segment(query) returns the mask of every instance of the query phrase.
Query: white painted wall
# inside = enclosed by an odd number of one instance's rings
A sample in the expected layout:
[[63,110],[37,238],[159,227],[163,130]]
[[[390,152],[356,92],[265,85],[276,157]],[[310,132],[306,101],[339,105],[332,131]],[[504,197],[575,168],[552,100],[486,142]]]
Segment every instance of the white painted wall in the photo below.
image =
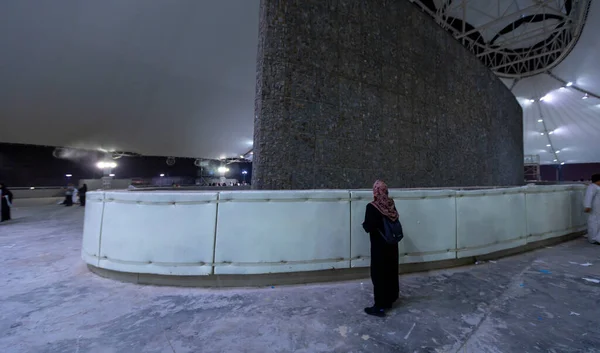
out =
[[[86,263],[116,271],[176,275],[241,274],[275,273],[369,266],[369,237],[362,228],[365,207],[372,197],[371,191],[331,190],[305,190],[299,191],[145,192],[111,191],[88,192],[84,229],[82,257]],[[399,245],[401,263],[427,262],[479,255],[519,246],[531,242],[584,230],[586,221],[582,207],[583,185],[563,185],[473,190],[389,190],[395,200],[405,232],[405,238]]]

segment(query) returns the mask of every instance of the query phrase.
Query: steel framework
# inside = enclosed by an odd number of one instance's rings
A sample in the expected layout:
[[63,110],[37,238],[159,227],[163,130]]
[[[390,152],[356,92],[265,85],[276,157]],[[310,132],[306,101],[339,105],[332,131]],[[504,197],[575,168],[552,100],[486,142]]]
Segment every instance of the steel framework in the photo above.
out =
[[410,0],[425,12],[432,16],[437,23],[450,33],[500,77],[513,78],[520,78],[546,72],[562,61],[577,42],[586,20],[591,0],[489,0],[485,1],[465,0]]
[[533,181],[541,181],[540,162],[540,155],[524,155],[524,175],[526,180]]

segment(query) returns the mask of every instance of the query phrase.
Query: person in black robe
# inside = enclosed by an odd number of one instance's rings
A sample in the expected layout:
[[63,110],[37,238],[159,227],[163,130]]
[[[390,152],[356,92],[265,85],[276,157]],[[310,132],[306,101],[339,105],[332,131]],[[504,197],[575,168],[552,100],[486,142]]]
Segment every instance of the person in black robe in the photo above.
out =
[[371,265],[370,269],[371,277],[374,289],[374,305],[364,309],[367,314],[384,318],[386,309],[391,309],[393,304],[399,298],[399,283],[398,272],[399,256],[397,244],[388,244],[384,239],[380,231],[383,231],[383,217],[387,217],[392,221],[397,220],[399,216],[394,203],[393,199],[389,198],[387,185],[382,181],[376,181],[373,188],[374,200],[367,205],[363,225],[364,230],[370,234],[371,254]]
[[74,201],[73,198],[75,190],[75,187],[72,185],[74,184],[68,184],[67,188],[65,192],[65,198],[64,205],[68,207],[72,206]]
[[86,201],[87,184],[83,184],[83,186],[78,190],[79,194],[79,196],[80,206],[85,207]]
[[10,220],[11,220],[11,208],[13,199],[13,195],[11,191],[2,183],[0,183],[0,222],[4,222]]

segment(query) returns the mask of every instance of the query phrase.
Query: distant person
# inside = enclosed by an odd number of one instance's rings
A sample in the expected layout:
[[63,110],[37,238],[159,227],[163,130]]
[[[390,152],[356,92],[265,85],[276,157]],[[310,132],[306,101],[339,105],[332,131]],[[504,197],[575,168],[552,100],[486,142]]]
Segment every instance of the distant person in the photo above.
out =
[[84,185],[78,190],[79,194],[80,206],[85,207],[86,201],[87,186],[86,184],[82,184]]
[[75,191],[75,187],[72,185],[74,184],[68,184],[67,188],[65,192],[65,200],[64,205],[67,207],[69,207],[73,205],[73,198]]
[[11,210],[13,198],[12,192],[8,189],[4,183],[0,183],[0,222],[4,222],[10,220],[11,220]]
[[383,231],[384,221],[383,217],[386,217],[393,222],[399,219],[399,215],[396,209],[394,201],[389,197],[387,185],[382,181],[377,180],[373,187],[373,192],[374,200],[367,205],[363,225],[364,230],[370,234],[371,254],[371,268],[370,266],[371,277],[374,289],[374,306],[363,309],[367,314],[381,317],[385,317],[385,309],[391,309],[393,304],[399,298],[399,283],[398,272],[399,256],[397,244],[388,244],[384,239],[380,231]]
[[76,203],[78,200],[79,192],[78,194],[78,189],[77,187],[73,185],[73,195],[72,200],[73,198],[73,203]]
[[584,200],[584,212],[589,213],[588,224],[588,241],[593,244],[600,244],[600,174],[594,174],[592,177],[592,182],[587,188]]

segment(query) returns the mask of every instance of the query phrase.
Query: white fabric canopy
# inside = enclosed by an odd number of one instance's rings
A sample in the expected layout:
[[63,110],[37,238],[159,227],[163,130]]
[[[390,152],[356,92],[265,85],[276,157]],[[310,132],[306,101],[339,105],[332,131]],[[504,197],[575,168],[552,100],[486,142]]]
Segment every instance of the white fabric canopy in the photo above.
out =
[[[542,163],[554,163],[558,162],[571,163],[581,163],[600,162],[600,99],[589,95],[584,99],[586,91],[600,95],[600,8],[600,1],[593,1],[589,11],[588,18],[580,38],[572,50],[561,63],[551,70],[552,75],[542,74],[522,79],[514,85],[513,92],[523,107],[524,123],[525,153],[539,155]],[[510,88],[513,84],[513,80],[503,80]],[[566,88],[564,82],[571,82],[572,86]],[[552,149],[560,151],[558,155],[552,154]],[[545,96],[542,102],[538,99]]]

